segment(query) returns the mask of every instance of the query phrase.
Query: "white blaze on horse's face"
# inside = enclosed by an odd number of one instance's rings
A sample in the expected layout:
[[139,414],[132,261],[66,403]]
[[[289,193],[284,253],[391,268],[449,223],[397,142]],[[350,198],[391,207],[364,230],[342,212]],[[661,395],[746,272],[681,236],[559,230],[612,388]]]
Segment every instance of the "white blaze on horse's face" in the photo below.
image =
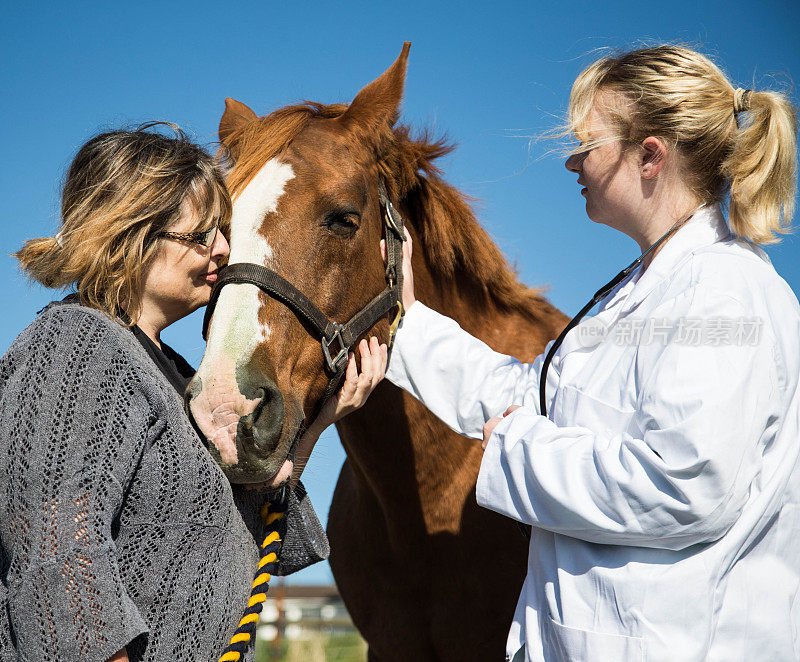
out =
[[[219,451],[223,464],[234,465],[238,460],[235,441],[239,419],[252,412],[261,398],[249,399],[241,393],[237,381],[237,369],[248,364],[256,347],[269,337],[269,327],[260,324],[258,318],[260,304],[258,287],[248,284],[228,284],[221,291],[209,329],[206,351],[196,375],[201,390],[192,389],[191,411],[200,429]],[[291,166],[275,158],[266,163],[234,201],[232,218],[229,263],[249,262],[269,266],[273,250],[259,231],[266,214],[275,212],[286,185],[294,176]]]

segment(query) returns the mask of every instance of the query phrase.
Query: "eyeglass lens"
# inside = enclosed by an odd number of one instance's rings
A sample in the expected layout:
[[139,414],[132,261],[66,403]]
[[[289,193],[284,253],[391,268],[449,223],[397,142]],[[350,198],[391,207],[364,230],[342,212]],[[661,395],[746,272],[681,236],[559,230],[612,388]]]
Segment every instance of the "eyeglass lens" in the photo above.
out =
[[204,247],[210,247],[214,244],[216,237],[218,229],[217,224],[204,233],[204,240],[201,242]]

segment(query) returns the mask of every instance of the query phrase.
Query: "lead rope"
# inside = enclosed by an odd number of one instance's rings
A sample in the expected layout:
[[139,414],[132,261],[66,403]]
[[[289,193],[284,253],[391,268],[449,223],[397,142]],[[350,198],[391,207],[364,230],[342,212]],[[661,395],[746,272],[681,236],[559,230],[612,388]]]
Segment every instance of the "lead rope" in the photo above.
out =
[[267,529],[267,534],[261,546],[261,556],[252,585],[249,601],[237,628],[229,643],[219,658],[219,662],[238,662],[242,660],[250,645],[254,643],[257,622],[265,600],[272,574],[278,562],[278,556],[282,543],[278,529],[280,521],[285,517],[287,498],[283,503],[272,509],[270,501],[262,507],[260,515]]

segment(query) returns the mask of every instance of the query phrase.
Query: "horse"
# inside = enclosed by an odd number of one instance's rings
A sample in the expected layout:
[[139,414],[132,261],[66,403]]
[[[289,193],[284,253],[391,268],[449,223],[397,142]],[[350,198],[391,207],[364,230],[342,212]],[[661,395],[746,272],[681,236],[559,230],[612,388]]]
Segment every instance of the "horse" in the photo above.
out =
[[[243,103],[227,98],[218,134],[232,164],[226,179],[235,203],[230,232],[230,263],[254,262],[278,272],[330,318],[345,322],[387,285],[379,246],[384,227],[379,200],[379,180],[403,218],[414,242],[413,265],[416,296],[424,304],[452,318],[496,350],[530,362],[566,324],[566,318],[536,289],[524,285],[476,218],[468,198],[446,182],[435,162],[454,147],[398,122],[409,49],[408,42],[395,62],[347,105],[309,102],[283,107],[262,118]],[[363,407],[335,424],[346,454],[333,497],[327,529],[331,547],[330,563],[336,583],[355,624],[367,642],[370,662],[463,662],[502,659],[507,632],[526,571],[527,543],[515,522],[476,505],[474,489],[482,454],[480,444],[454,433],[411,396],[383,380]],[[297,433],[323,396],[329,383],[318,338],[287,306],[248,283],[235,283],[222,288],[210,324],[206,352],[188,392],[189,407],[223,469],[238,482],[255,482],[290,470]],[[389,317],[382,318],[368,334],[389,342]]]

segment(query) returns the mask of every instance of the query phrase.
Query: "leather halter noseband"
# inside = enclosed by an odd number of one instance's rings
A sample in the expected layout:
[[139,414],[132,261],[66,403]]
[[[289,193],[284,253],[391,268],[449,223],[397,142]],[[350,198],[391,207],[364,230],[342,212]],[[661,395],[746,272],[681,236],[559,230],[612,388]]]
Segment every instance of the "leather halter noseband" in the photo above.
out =
[[[402,287],[403,279],[402,266],[404,233],[402,217],[388,198],[383,182],[379,179],[378,186],[379,200],[384,212],[385,238],[387,258],[385,272],[387,287],[344,324],[331,320],[305,295],[278,273],[261,265],[246,262],[229,264],[220,271],[205,312],[203,323],[203,339],[207,339],[208,327],[222,288],[233,283],[254,285],[290,309],[300,321],[309,326],[320,339],[326,370],[331,377],[323,398],[317,404],[312,415],[308,420],[313,421],[329,398],[334,394],[343,380],[348,362],[348,353],[357,340],[393,309],[398,309],[390,328],[389,351],[404,312],[402,304]],[[296,441],[310,423],[304,422],[294,441]]]

